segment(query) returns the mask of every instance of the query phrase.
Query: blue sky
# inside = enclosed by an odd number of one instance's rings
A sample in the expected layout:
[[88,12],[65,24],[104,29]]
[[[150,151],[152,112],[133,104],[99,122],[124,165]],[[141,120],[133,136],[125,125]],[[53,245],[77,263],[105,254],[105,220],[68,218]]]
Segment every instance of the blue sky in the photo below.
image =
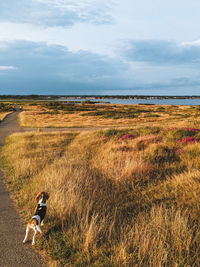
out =
[[0,94],[103,94],[188,95],[200,95],[200,33],[199,29],[200,19],[199,13],[200,9],[200,2],[196,0],[185,1],[175,0],[162,1],[158,0],[151,1],[145,0],[81,0],[77,1],[71,0],[7,0],[0,2]]

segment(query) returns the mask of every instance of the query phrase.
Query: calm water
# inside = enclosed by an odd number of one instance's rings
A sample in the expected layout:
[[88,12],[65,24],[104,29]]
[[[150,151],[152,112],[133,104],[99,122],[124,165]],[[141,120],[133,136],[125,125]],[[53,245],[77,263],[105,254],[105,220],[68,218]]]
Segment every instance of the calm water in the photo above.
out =
[[[168,105],[200,105],[200,99],[118,99],[114,98],[112,99],[90,99],[90,101],[93,101],[108,102],[112,104],[149,104]],[[89,99],[65,99],[68,101],[84,101]]]

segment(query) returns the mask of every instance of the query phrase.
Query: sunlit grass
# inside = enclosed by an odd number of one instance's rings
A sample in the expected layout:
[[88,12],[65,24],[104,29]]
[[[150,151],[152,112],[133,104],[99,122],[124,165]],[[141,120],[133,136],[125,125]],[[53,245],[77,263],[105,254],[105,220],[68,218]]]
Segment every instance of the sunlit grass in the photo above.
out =
[[7,181],[14,192],[19,206],[23,211],[26,219],[31,217],[34,206],[34,197],[40,190],[49,192],[48,211],[43,236],[38,240],[37,247],[41,249],[46,249],[47,253],[62,266],[199,266],[200,240],[199,214],[200,210],[200,174],[199,167],[200,143],[182,143],[178,141],[182,138],[193,137],[199,140],[199,130],[189,129],[153,126],[147,126],[124,129],[112,129],[104,131],[77,133],[45,133],[41,132],[33,133],[16,134],[9,137],[2,152],[2,157],[10,167],[7,171]]

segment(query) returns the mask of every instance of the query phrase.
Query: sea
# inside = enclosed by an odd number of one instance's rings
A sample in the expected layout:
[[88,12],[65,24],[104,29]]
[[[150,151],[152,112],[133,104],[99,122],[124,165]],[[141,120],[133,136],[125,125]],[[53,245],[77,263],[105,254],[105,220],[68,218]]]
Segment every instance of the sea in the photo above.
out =
[[149,99],[125,99],[113,98],[109,99],[105,98],[106,99],[100,98],[101,99],[95,98],[96,99],[89,98],[91,99],[85,98],[74,98],[76,99],[70,98],[62,98],[62,101],[84,101],[89,100],[92,102],[98,102],[98,104],[110,103],[111,104],[125,104],[129,105],[134,104],[146,104],[165,105],[200,105],[200,98],[198,99],[199,98],[191,99],[193,98],[177,99],[155,99],[157,98]]

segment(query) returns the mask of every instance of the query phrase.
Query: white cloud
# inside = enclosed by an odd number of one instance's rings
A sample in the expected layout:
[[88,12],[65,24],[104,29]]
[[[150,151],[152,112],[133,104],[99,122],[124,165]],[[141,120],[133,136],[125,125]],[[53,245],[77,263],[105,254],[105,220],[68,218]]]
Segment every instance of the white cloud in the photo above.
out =
[[183,42],[179,45],[184,46],[189,46],[187,47],[192,46],[190,47],[194,46],[192,47],[198,46],[196,47],[200,46],[200,40],[195,40],[197,41],[189,42]]
[[16,67],[12,66],[6,66],[0,65],[0,71],[3,70],[3,71],[6,70],[13,70],[18,69]]
[[113,0],[95,0],[91,1],[87,0],[72,1],[68,0],[58,0],[54,1],[50,0],[9,0],[5,1],[0,1],[0,21],[5,22],[9,22],[38,25],[45,27],[61,26],[65,27],[69,27],[78,22],[88,22],[92,24],[109,24],[112,22],[112,18],[110,10],[111,4],[109,2]]
[[89,51],[93,53],[97,53],[102,55],[106,55],[113,56],[115,53],[115,49],[118,44],[118,36],[115,35],[114,25],[91,25],[87,23],[77,23],[69,28],[58,27],[54,27],[42,28],[35,25],[27,24],[23,24],[7,22],[0,22],[0,42],[9,42],[18,40],[29,41],[39,43],[44,42],[53,45],[61,45],[67,47],[70,51],[74,52],[81,51]]
[[[83,19],[96,15],[96,16],[101,15],[105,18],[106,14],[110,16],[109,12],[112,8],[114,2],[110,0],[80,0],[75,2],[74,0],[56,0],[58,1],[52,0],[36,0],[40,3],[47,4],[51,6],[59,9],[64,12],[65,10],[75,12],[78,16],[78,17]],[[100,19],[100,17],[96,17],[96,19]]]

